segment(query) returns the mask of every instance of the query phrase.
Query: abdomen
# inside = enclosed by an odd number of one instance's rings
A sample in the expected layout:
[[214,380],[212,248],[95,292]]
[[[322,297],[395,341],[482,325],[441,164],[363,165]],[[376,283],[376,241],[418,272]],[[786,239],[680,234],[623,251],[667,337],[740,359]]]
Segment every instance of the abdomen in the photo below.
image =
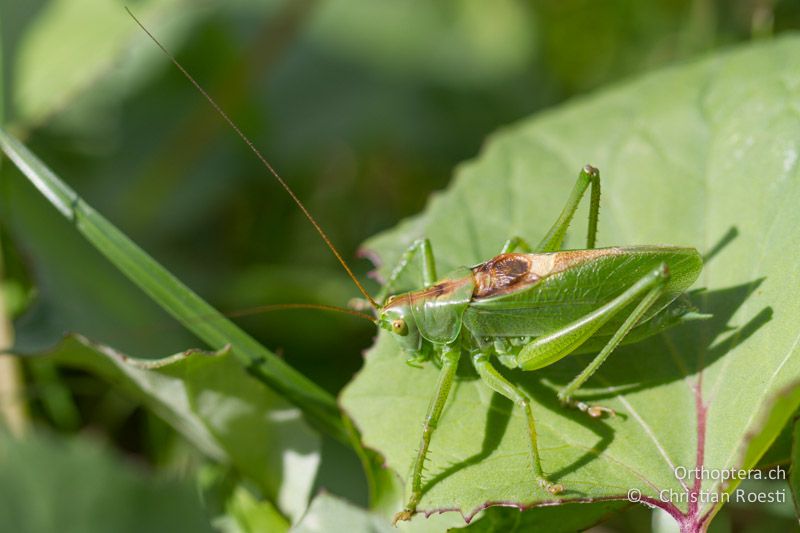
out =
[[[638,246],[557,252],[545,254],[524,254],[533,268],[544,269],[536,281],[507,293],[485,297],[477,293],[463,315],[463,325],[476,336],[538,336],[562,327],[591,312],[620,294],[638,280],[663,262],[667,263],[671,273],[666,292],[639,323],[646,321],[692,285],[702,269],[702,260],[696,249],[684,247],[660,246]],[[630,310],[623,310],[602,327],[598,334],[610,334],[621,325]]]

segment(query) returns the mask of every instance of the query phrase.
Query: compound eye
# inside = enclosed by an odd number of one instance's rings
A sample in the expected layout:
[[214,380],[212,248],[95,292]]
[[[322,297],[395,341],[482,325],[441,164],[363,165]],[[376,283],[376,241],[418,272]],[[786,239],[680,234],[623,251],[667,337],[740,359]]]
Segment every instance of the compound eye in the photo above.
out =
[[405,335],[407,332],[407,327],[405,321],[402,319],[397,319],[392,321],[391,325],[393,333],[400,335]]

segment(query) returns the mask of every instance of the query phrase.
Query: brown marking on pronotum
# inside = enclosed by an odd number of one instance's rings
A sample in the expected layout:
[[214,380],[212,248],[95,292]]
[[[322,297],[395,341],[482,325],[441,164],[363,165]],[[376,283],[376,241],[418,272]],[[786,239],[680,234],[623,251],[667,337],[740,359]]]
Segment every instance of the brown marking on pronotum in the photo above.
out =
[[475,289],[473,293],[473,298],[485,298],[504,295],[526,288],[543,278],[566,270],[581,263],[601,257],[620,253],[620,248],[606,248],[602,249],[578,250],[538,254],[508,253],[499,255],[488,261],[471,268],[475,279]]
[[535,267],[534,254],[507,253],[496,256],[492,259],[473,268],[472,272],[475,280],[475,288],[473,292],[473,298],[483,298],[511,292],[521,286],[526,286],[536,282],[541,276]]
[[411,303],[412,299],[417,301],[422,300],[433,300],[457,290],[472,281],[469,275],[461,278],[444,280],[441,282],[424,289],[390,297],[383,309],[407,305]]
[[538,254],[508,253],[499,255],[488,261],[472,267],[472,279],[468,276],[456,279],[446,280],[424,289],[391,297],[383,308],[387,309],[394,307],[408,305],[412,299],[417,300],[435,299],[459,289],[466,283],[474,282],[473,298],[485,298],[504,295],[526,288],[547,276],[559,273],[579,264],[600,257],[620,254],[621,248],[604,248],[602,249],[577,250]]

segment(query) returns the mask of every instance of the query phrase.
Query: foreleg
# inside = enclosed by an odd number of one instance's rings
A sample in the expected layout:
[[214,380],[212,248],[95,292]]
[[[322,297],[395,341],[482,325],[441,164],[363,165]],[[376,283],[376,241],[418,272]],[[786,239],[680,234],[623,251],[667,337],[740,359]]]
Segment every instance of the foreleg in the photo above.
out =
[[423,425],[423,429],[417,456],[413,467],[411,481],[411,493],[404,510],[395,515],[393,523],[410,519],[416,511],[416,507],[421,497],[422,491],[422,473],[431,438],[436,428],[450,391],[460,356],[460,349],[452,347],[445,347],[441,356],[442,364],[434,394],[429,405]]

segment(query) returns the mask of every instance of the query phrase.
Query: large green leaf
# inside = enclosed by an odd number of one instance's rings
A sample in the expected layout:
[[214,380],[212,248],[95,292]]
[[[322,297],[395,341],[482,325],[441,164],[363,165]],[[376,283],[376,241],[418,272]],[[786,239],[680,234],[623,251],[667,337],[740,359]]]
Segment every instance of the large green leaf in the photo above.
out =
[[201,501],[191,481],[172,479],[163,475],[153,476],[89,439],[80,437],[64,438],[34,434],[20,440],[10,438],[6,433],[0,433],[0,519],[3,529],[22,533],[77,532],[84,533],[158,531],[185,532],[213,532]]
[[67,337],[44,360],[89,371],[107,380],[145,404],[209,456],[233,467],[256,484],[262,493],[290,517],[297,518],[304,512],[316,474],[319,461],[320,438],[305,423],[300,411],[247,373],[229,350],[212,355],[201,352],[186,352],[155,360],[134,359],[75,335]]
[[[588,356],[571,357],[538,372],[503,371],[534,399],[544,471],[567,487],[559,501],[625,499],[628,489],[637,489],[649,504],[663,508],[688,530],[706,524],[720,505],[663,500],[664,490],[683,495],[735,489],[736,480],[723,489],[718,479],[679,479],[675,469],[753,467],[792,414],[800,398],[788,393],[770,410],[774,397],[800,375],[798,323],[800,316],[800,271],[796,259],[800,244],[800,171],[800,39],[794,37],[756,44],[653,74],[522,122],[495,135],[478,159],[462,166],[449,190],[435,197],[424,213],[369,241],[366,246],[380,262],[378,273],[385,277],[409,242],[423,235],[432,240],[440,272],[492,258],[506,238],[519,234],[536,243],[556,217],[582,164],[591,163],[600,168],[603,182],[599,245],[662,243],[696,246],[708,259],[697,285],[708,290],[692,295],[696,305],[714,317],[618,350],[585,387],[582,395],[617,409],[623,416],[597,421],[559,406],[554,394],[588,363]],[[432,440],[420,510],[459,510],[467,517],[489,504],[531,506],[557,500],[537,488],[529,465],[524,417],[508,401],[492,393],[465,366]],[[362,432],[365,444],[383,453],[389,466],[405,479],[417,449],[421,423],[438,369],[412,369],[394,342],[382,333],[366,358],[365,366],[340,399]],[[568,246],[580,248],[585,230],[576,222]],[[585,221],[585,205],[575,220]]]

